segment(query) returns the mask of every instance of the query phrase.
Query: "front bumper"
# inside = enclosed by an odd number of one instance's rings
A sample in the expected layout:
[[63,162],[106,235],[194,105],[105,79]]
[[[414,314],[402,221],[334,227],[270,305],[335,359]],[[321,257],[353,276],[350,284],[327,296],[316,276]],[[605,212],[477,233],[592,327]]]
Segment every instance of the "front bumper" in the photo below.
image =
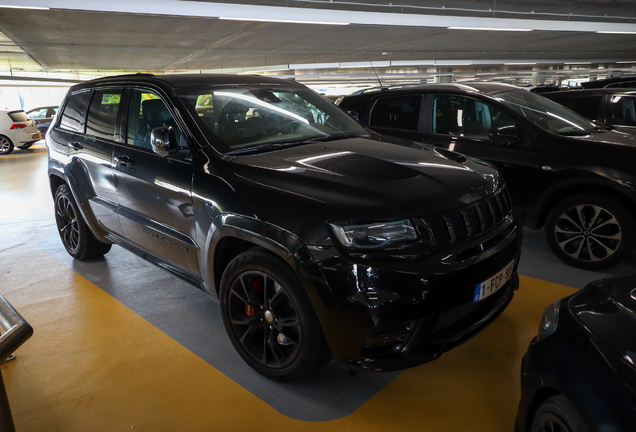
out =
[[[431,361],[450,349],[470,339],[494,320],[510,302],[520,282],[516,273],[521,247],[520,230],[511,219],[488,237],[498,240],[482,253],[458,262],[455,258],[475,245],[465,244],[455,250],[447,250],[414,262],[370,262],[364,259],[355,259],[337,248],[313,249],[312,252],[332,293],[333,301],[319,316],[334,359],[352,368],[375,371],[387,371],[407,368]],[[491,296],[474,304],[475,286],[501,271],[513,258],[515,262],[513,275],[505,285]]]

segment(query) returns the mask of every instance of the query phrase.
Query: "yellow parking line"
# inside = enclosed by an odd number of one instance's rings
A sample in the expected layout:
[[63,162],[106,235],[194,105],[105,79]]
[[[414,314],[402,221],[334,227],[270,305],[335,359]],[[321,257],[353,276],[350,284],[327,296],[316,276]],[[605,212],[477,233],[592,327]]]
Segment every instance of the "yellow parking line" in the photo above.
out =
[[46,148],[42,148],[44,149],[34,149],[38,151],[31,152],[27,154],[18,154],[10,155],[0,156],[0,160],[5,159],[17,158],[31,156],[46,153]]
[[475,338],[431,363],[405,371],[350,416],[327,422],[305,422],[286,417],[217,370],[91,282],[59,263],[41,259],[38,280],[24,285],[7,297],[35,329],[34,335],[17,353],[18,359],[2,366],[17,431],[113,431],[118,430],[161,431],[357,431],[511,431],[519,397],[519,365],[528,343],[537,330],[543,308],[556,299],[576,291],[571,288],[526,277],[521,277],[521,287],[511,305],[495,323]]

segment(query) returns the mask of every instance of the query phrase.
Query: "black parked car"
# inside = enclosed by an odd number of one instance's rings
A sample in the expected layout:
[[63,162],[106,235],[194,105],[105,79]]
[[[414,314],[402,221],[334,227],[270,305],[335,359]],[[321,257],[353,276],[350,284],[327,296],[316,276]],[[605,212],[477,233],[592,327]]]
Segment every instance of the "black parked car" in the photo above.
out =
[[625,89],[630,88],[636,88],[636,76],[632,75],[633,76],[613,77],[601,80],[590,81],[581,83],[581,86],[586,89],[605,88],[621,88]]
[[50,180],[59,232],[67,251],[78,260],[104,255],[115,242],[219,298],[228,335],[244,360],[261,374],[277,380],[291,380],[309,373],[331,358],[351,368],[379,371],[399,369],[430,361],[479,332],[503,311],[519,284],[516,269],[520,252],[520,232],[512,215],[509,195],[495,167],[444,149],[411,148],[411,143],[370,133],[329,101],[298,83],[258,77],[209,75],[175,76],[134,75],[100,79],[72,87],[47,137]]
[[538,336],[533,339],[522,363],[521,380],[522,394],[516,424],[516,432],[570,431],[575,432],[632,432],[636,428],[636,276],[613,278],[592,282],[575,294],[560,300],[547,307],[540,325]]
[[587,118],[594,121],[599,125],[606,125],[623,127],[625,131],[636,131],[636,90],[608,88],[601,89],[563,91],[556,93],[543,94],[541,95],[563,105]]
[[541,96],[509,85],[489,83],[472,83],[468,85],[452,84],[428,85],[401,88],[365,90],[344,98],[339,105],[344,109],[358,114],[361,123],[380,133],[415,140],[486,160],[496,165],[501,171],[510,189],[513,205],[525,216],[525,224],[533,228],[545,226],[547,241],[556,255],[566,263],[580,268],[597,269],[615,264],[632,249],[634,238],[634,218],[636,214],[636,169],[632,161],[636,156],[636,136],[596,125],[572,111]]

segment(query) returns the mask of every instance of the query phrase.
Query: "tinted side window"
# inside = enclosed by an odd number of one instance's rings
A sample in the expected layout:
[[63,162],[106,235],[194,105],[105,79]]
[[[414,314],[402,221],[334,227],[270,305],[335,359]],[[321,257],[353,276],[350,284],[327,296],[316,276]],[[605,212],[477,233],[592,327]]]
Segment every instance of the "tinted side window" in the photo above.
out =
[[85,111],[90,92],[86,91],[71,95],[63,111],[60,123],[60,128],[76,132],[80,131],[83,121],[83,115]]
[[636,97],[617,95],[611,97],[611,113],[612,117],[611,124],[616,125],[636,126],[636,105],[635,107]]
[[514,120],[507,115],[496,108],[476,100],[460,96],[440,95],[434,97],[433,108],[433,124],[432,129],[433,133],[448,134],[481,139],[489,139],[488,133],[504,126],[515,126]]
[[150,138],[151,133],[154,128],[162,126],[172,126],[176,134],[178,143],[180,139],[180,132],[166,104],[161,100],[159,96],[149,91],[134,89],[131,93],[128,111],[127,128],[127,136],[126,143],[141,148],[151,149]]
[[116,127],[119,108],[122,92],[121,90],[99,90],[95,91],[89,107],[86,129],[86,133],[93,136],[110,140],[117,140]]
[[572,110],[589,119],[596,120],[598,116],[598,110],[601,103],[602,96],[579,97],[561,98],[555,98],[554,100]]
[[373,109],[370,119],[370,126],[384,127],[400,129],[417,130],[418,126],[421,104],[421,95],[411,96],[379,99]]

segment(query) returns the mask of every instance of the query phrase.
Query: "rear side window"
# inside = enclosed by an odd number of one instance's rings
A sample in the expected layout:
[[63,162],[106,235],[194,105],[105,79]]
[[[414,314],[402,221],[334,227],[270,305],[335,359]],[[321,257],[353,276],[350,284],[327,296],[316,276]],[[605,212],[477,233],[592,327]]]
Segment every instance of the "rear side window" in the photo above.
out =
[[617,95],[611,97],[611,111],[612,117],[611,124],[615,125],[636,126],[636,105],[635,107],[636,98],[634,97]]
[[41,119],[47,117],[47,113],[48,109],[46,108],[40,108],[42,109],[38,109],[31,111],[30,111],[28,115],[33,119]]
[[411,130],[417,130],[421,105],[421,95],[411,96],[380,99],[372,110],[370,121],[370,126],[382,127]]
[[601,103],[602,96],[581,97],[563,98],[555,98],[554,101],[561,104],[587,118],[593,120],[597,120],[599,107]]
[[22,111],[16,111],[8,113],[9,116],[13,122],[24,122],[29,120],[29,117]]
[[64,109],[59,126],[63,129],[76,132],[80,131],[83,121],[83,115],[85,111],[88,100],[89,92],[85,91],[71,95]]
[[95,91],[89,107],[86,128],[86,133],[100,138],[111,140],[117,140],[118,136],[116,127],[117,123],[117,118],[122,94],[122,90],[101,90]]

